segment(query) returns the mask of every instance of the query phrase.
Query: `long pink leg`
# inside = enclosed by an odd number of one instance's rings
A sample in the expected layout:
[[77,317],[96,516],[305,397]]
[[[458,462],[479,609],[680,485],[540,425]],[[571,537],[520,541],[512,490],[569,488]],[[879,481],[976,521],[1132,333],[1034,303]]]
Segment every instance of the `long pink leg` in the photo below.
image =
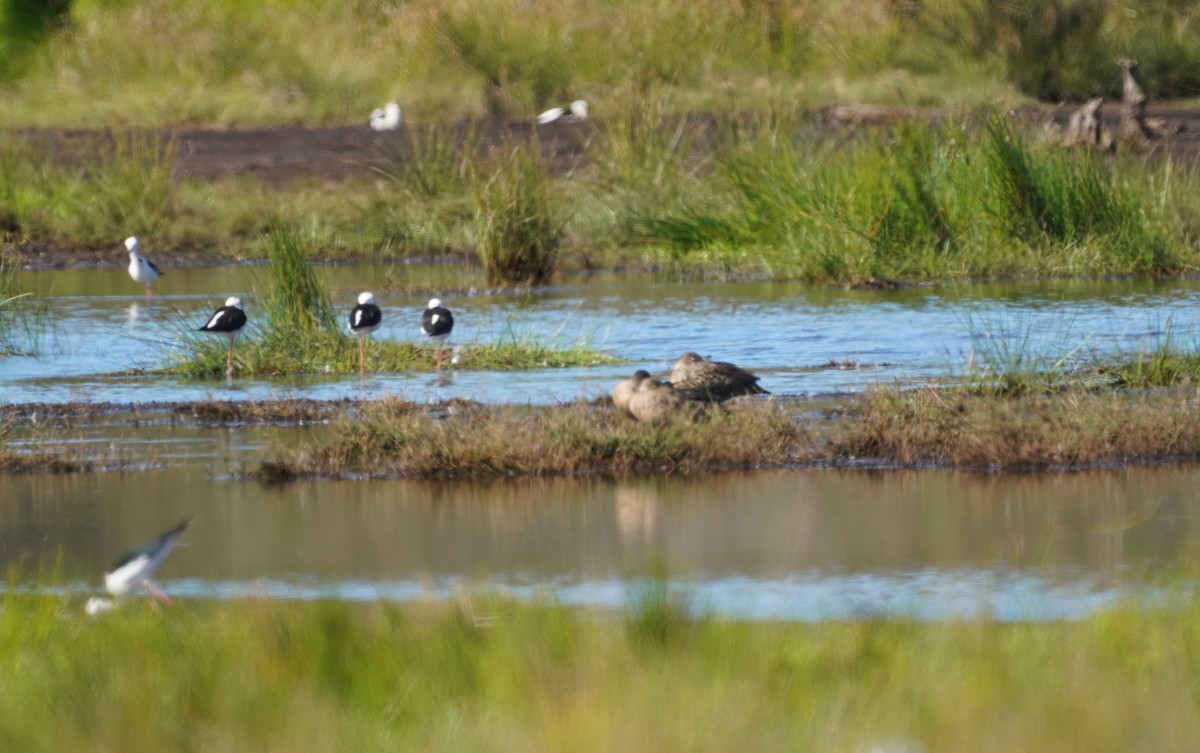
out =
[[441,343],[439,343],[436,366],[435,367],[435,371],[440,371],[442,361],[443,353],[443,347]]
[[143,584],[149,593],[165,604],[172,604],[173,602],[167,595],[160,590],[150,581],[146,580]]
[[146,287],[146,298],[147,304],[152,303],[152,296],[153,296],[151,287]]
[[365,375],[365,359],[363,347],[363,339],[361,335],[359,336],[360,354],[360,374]]
[[227,363],[226,376],[232,376],[232,361],[231,363],[232,355],[232,341],[229,350],[227,354]]

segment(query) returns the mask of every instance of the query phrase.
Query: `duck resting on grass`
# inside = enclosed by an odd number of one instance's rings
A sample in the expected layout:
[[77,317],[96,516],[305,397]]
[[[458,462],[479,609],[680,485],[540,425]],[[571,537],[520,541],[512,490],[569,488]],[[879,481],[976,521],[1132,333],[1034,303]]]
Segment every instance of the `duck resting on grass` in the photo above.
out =
[[629,403],[643,381],[650,379],[650,374],[644,370],[638,370],[630,377],[618,383],[612,391],[612,400],[615,407],[622,412],[632,416],[629,409]]
[[171,599],[154,585],[151,579],[156,573],[177,543],[179,538],[194,522],[194,518],[185,521],[165,532],[153,540],[121,556],[105,574],[105,587],[112,598],[94,597],[88,600],[84,610],[91,616],[115,608],[117,599],[128,595],[143,587],[154,597],[164,604],[172,603]]
[[759,377],[731,363],[713,361],[693,352],[686,352],[677,360],[670,376],[671,385],[678,389],[692,391],[713,401],[720,402],[735,396],[753,394],[770,394],[758,385]]
[[152,289],[155,282],[162,273],[154,263],[140,255],[140,245],[136,236],[130,236],[124,242],[130,258],[128,269],[130,275],[133,280],[145,286],[147,305],[152,302]]
[[[661,423],[677,412],[689,406],[694,409],[699,406],[690,400],[688,394],[658,380],[647,377],[639,381],[635,390],[628,403],[628,412],[640,422],[656,424]],[[691,417],[695,416],[694,410]]]

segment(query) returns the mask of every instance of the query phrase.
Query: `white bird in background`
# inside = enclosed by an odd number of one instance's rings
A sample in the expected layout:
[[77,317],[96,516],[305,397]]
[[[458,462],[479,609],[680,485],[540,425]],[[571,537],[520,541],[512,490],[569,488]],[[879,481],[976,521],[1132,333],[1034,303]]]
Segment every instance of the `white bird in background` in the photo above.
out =
[[399,129],[403,122],[403,118],[400,106],[395,102],[389,102],[384,108],[376,109],[372,111],[369,121],[370,127],[376,131],[391,131]]
[[434,370],[439,372],[443,354],[443,342],[451,333],[454,322],[451,312],[445,307],[440,299],[434,298],[429,301],[427,308],[422,314],[422,331],[425,336],[438,341],[437,362]]
[[148,304],[152,301],[152,288],[156,280],[162,273],[152,262],[140,255],[140,245],[137,237],[131,236],[123,242],[129,253],[130,259],[128,270],[133,280],[144,285],[146,289],[146,300]]
[[[150,581],[175,546],[179,538],[193,523],[195,519],[189,519],[172,528],[153,540],[121,556],[105,575],[105,588],[115,599],[128,595],[140,588],[144,588],[153,596],[168,605],[172,600]],[[116,604],[113,599],[94,597],[88,600],[85,609],[88,615],[94,615],[113,608]]]
[[363,348],[363,336],[372,332],[380,326],[382,319],[382,314],[380,309],[375,303],[374,295],[369,292],[363,292],[357,297],[358,304],[352,309],[349,320],[349,330],[358,336],[360,348],[360,374],[365,374],[365,360]]
[[582,99],[573,101],[567,108],[560,107],[552,108],[538,115],[535,122],[540,125],[548,124],[561,119],[565,122],[575,122],[587,119],[588,115],[588,103]]
[[248,321],[243,309],[240,297],[232,296],[226,300],[225,305],[215,311],[208,321],[199,331],[219,334],[229,339],[229,350],[227,356],[227,362],[226,377],[232,376],[232,351],[235,338]]

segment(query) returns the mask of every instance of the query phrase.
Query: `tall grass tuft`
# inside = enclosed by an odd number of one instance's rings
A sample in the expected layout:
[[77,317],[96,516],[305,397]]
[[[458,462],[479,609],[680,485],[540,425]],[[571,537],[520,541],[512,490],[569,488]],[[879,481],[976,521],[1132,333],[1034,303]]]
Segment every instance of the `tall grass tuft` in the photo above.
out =
[[34,300],[31,292],[24,288],[17,276],[18,266],[12,262],[4,252],[0,249],[0,356],[23,355],[33,355],[38,351],[47,311],[47,303]]
[[328,295],[322,286],[314,268],[301,251],[294,232],[285,228],[278,227],[271,232],[268,250],[270,273],[267,289],[266,306],[270,329],[286,334],[338,330]]
[[557,217],[551,197],[550,179],[536,152],[519,146],[503,158],[490,179],[477,190],[478,258],[490,276],[497,280],[533,284],[547,280],[554,273],[564,225]]

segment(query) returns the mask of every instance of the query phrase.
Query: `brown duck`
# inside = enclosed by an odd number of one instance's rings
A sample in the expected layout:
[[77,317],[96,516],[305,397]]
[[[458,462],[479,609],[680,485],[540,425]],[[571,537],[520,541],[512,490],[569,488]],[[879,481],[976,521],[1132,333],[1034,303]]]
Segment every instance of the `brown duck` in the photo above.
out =
[[721,401],[739,395],[769,393],[757,384],[759,378],[750,372],[731,363],[714,361],[704,358],[693,352],[686,352],[675,363],[670,378],[671,385],[675,388],[706,396],[710,400]]
[[686,397],[670,385],[654,379],[646,378],[641,380],[629,403],[628,410],[639,422],[658,423],[691,403]]
[[631,377],[621,381],[614,388],[612,392],[612,400],[615,407],[626,414],[632,415],[629,410],[629,403],[641,383],[645,380],[650,379],[650,374],[644,370],[638,370]]

